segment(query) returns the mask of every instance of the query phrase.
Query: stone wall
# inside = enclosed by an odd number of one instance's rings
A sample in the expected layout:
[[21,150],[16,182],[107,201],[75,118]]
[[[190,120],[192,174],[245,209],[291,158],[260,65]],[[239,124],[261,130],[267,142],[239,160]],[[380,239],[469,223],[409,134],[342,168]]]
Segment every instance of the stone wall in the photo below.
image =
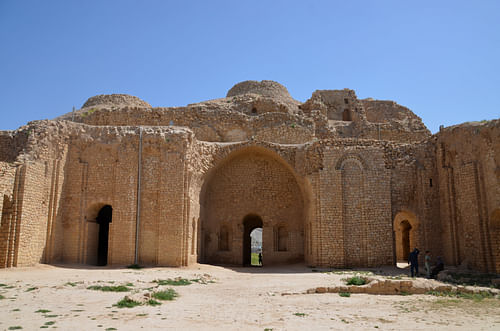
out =
[[176,108],[157,108],[151,109],[126,107],[118,110],[106,109],[98,109],[84,116],[80,115],[77,120],[90,125],[115,125],[119,126],[136,125],[159,126],[179,126],[188,127],[194,132],[197,139],[205,141],[222,142],[244,141],[253,138],[280,143],[303,143],[312,139],[314,135],[314,122],[299,116],[285,113],[266,113],[259,116],[250,116],[237,112],[202,110],[196,107]]
[[277,98],[265,95],[267,83],[257,83],[257,96],[245,92],[250,83],[234,96],[178,108],[151,108],[141,100],[120,95],[96,97],[90,106],[75,112],[75,123],[65,114],[62,121],[35,121],[15,131],[0,132],[0,267],[24,266],[43,262],[126,265],[136,262],[145,265],[183,266],[198,262],[237,264],[246,263],[249,231],[256,227],[263,227],[264,264],[303,262],[311,266],[360,267],[385,265],[405,260],[410,249],[431,250],[433,257],[443,255],[446,264],[465,265],[474,269],[492,272],[500,272],[500,120],[481,123],[469,123],[444,129],[433,137],[411,111],[392,102],[357,99],[353,91],[317,91],[299,110],[297,102],[284,94]]
[[[217,166],[206,180],[201,203],[203,212],[201,216],[202,222],[202,240],[203,261],[211,263],[243,264],[244,223],[246,216],[253,215],[260,218],[263,231],[263,255],[267,265],[281,263],[290,263],[304,260],[304,202],[300,188],[290,169],[284,165],[268,150],[250,148],[241,150],[231,155],[221,164]],[[285,238],[278,238],[278,231],[285,234]],[[222,227],[228,236],[221,237]]]
[[484,123],[468,123],[444,129],[437,134],[437,143],[436,157],[439,176],[440,200],[441,207],[440,214],[443,226],[443,250],[447,262],[453,264],[463,264],[475,269],[492,272],[500,272],[500,247],[498,243],[498,231],[495,213],[500,205],[499,167],[500,163],[500,119]]
[[[135,240],[137,219],[138,167],[139,162],[140,128],[123,127],[116,129],[105,127],[86,127],[87,133],[92,135],[92,140],[77,137],[71,142],[65,187],[64,234],[64,253],[62,258],[63,262],[95,264],[96,260],[99,226],[95,222],[97,214],[102,207],[109,205],[113,210],[109,233],[108,264],[130,264],[135,262]],[[186,176],[185,153],[190,135],[190,131],[168,128],[151,128],[145,127],[142,136],[139,243],[138,247],[138,262],[147,265],[187,265],[183,234],[187,218],[184,193]]]

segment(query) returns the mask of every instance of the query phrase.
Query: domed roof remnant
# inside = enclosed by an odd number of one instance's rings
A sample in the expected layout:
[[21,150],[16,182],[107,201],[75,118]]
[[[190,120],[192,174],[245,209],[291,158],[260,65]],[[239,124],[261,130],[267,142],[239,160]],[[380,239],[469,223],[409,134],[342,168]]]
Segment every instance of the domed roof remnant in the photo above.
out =
[[103,95],[99,95],[91,97],[83,104],[82,108],[94,107],[97,106],[131,106],[151,108],[151,105],[137,97],[125,94],[112,94],[108,95],[104,94]]
[[247,94],[257,94],[263,96],[275,98],[293,99],[290,95],[286,87],[274,81],[264,80],[260,82],[251,80],[247,80],[236,84],[227,92],[227,97],[230,97]]

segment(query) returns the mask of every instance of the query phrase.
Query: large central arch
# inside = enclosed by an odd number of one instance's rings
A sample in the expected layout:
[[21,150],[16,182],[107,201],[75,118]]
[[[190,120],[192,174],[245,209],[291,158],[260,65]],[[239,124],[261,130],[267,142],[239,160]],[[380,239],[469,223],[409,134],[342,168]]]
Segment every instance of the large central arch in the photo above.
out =
[[281,157],[274,152],[264,148],[249,147],[231,153],[206,176],[200,195],[201,246],[199,260],[204,263],[242,265],[246,263],[246,235],[251,226],[248,225],[249,215],[259,220],[263,232],[262,245],[262,252],[265,265],[280,264],[300,262],[304,260],[304,224],[305,215],[303,194],[293,170]]

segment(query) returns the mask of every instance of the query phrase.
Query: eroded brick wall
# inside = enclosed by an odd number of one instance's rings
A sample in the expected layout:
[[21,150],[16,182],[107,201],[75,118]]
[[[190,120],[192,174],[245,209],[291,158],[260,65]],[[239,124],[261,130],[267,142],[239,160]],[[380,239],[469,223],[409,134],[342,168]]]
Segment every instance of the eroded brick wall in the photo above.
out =
[[[290,263],[304,260],[304,206],[302,193],[291,171],[271,153],[253,149],[249,149],[229,159],[215,169],[206,182],[202,198],[202,252],[204,261],[210,263],[243,264],[243,246],[244,218],[249,215],[256,215],[263,221],[263,254],[266,265],[280,263]],[[276,232],[280,226],[285,227],[287,235],[286,250],[280,252],[276,239]],[[228,231],[228,245],[221,243],[221,229],[223,225]]]
[[[64,229],[63,262],[95,264],[97,257],[99,226],[95,221],[99,210],[107,204],[113,208],[108,240],[108,264],[130,264],[134,262],[137,218],[138,170],[139,164],[140,128],[123,128],[117,131],[108,128],[88,127],[95,138],[91,144],[78,137],[71,143],[65,188],[65,206],[63,219]],[[187,264],[187,253],[184,243],[187,239],[183,237],[188,215],[183,194],[186,184],[186,173],[185,156],[189,132],[180,130],[144,128],[142,142],[138,262],[145,265],[166,265],[177,266]]]
[[495,120],[484,125],[470,124],[465,124],[444,129],[437,136],[436,160],[438,165],[441,212],[441,217],[443,225],[443,247],[447,262],[453,264],[463,264],[475,269],[492,272],[499,272],[500,247],[498,243],[494,212],[500,207],[500,190],[498,170],[500,163],[499,157],[500,153],[500,120]]

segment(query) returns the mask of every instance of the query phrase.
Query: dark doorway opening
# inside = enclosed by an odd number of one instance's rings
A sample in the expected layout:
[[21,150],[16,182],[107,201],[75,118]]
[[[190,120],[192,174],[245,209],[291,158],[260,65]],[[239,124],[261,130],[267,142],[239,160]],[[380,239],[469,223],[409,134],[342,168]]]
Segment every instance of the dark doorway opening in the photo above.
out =
[[262,228],[263,224],[262,219],[257,215],[251,215],[244,216],[243,223],[244,227],[243,242],[243,266],[251,266],[251,232],[257,228]]
[[112,221],[112,207],[109,205],[105,205],[99,212],[96,221],[99,225],[98,246],[97,266],[103,266],[107,265],[108,250],[109,230],[109,225]]
[[407,261],[410,251],[410,232],[412,227],[411,226],[408,221],[404,220],[406,221],[401,222],[402,239],[403,257],[404,261]]

